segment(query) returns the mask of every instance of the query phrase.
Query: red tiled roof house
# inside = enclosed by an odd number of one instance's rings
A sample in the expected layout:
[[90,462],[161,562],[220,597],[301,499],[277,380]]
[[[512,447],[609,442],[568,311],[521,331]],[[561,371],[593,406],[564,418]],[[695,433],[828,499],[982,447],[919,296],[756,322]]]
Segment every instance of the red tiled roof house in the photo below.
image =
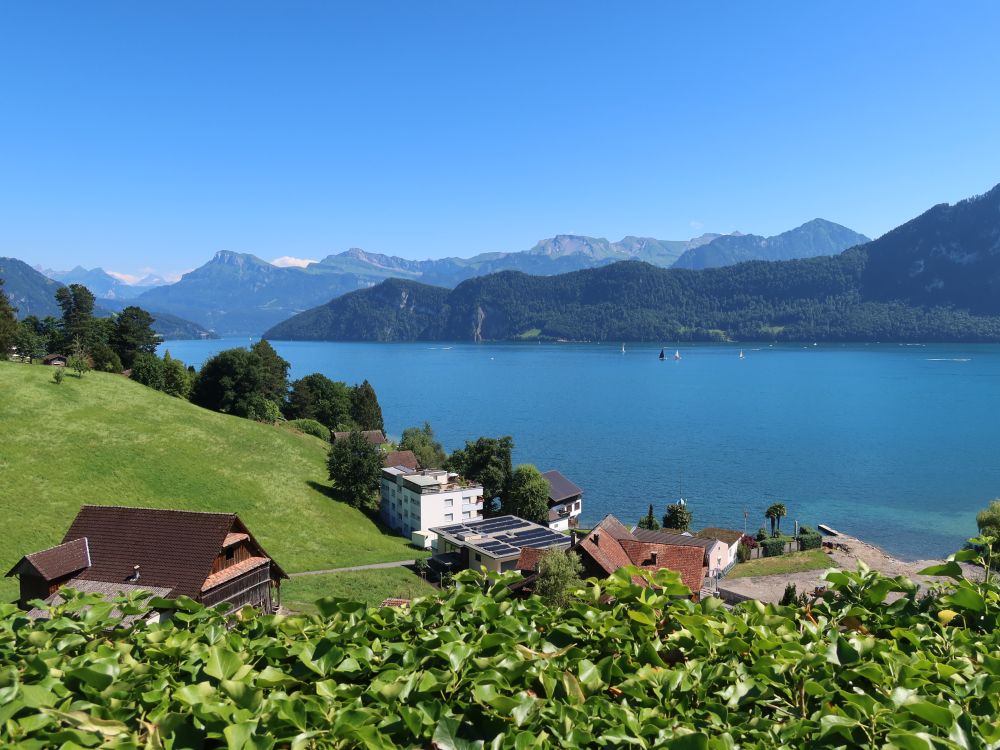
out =
[[289,577],[265,551],[236,514],[88,505],[82,507],[59,546],[24,556],[6,575],[20,578],[20,605],[25,608],[32,599],[49,599],[62,585],[110,594],[146,589],[168,598],[187,596],[208,606],[225,603],[236,609],[249,605],[270,613],[277,606],[280,581]]

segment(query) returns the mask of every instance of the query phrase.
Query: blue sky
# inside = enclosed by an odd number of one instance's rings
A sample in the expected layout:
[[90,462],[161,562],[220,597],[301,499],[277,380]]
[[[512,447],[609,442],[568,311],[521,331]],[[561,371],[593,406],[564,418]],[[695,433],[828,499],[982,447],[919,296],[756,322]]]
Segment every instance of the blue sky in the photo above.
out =
[[1000,180],[1000,56],[995,52],[1000,3],[487,3],[245,2],[4,3],[0,13],[0,253],[56,268],[98,265],[124,273],[177,272],[198,266],[219,249],[251,252],[261,257],[319,258],[354,246],[414,258],[526,249],[543,237],[570,232],[618,239],[627,233],[676,240],[712,230],[774,234],[821,215],[874,237],[929,207],[985,191]]

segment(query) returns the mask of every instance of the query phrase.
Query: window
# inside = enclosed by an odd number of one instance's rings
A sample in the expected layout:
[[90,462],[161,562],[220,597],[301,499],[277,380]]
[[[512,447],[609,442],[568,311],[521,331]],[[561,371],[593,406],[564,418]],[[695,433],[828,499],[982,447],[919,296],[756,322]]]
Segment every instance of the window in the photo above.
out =
[[462,514],[462,518],[464,519],[468,519],[472,516],[471,515],[470,511],[463,511]]
[[477,562],[481,562],[482,559],[479,553],[474,553],[474,558]]
[[453,518],[454,514],[452,513],[448,513],[446,514],[445,515],[445,520],[447,521],[451,521],[455,520]]
[[235,553],[235,548],[231,547],[226,549],[225,556],[225,560],[229,561],[233,560]]
[[453,499],[446,499],[445,502],[445,507],[453,507],[454,501]]

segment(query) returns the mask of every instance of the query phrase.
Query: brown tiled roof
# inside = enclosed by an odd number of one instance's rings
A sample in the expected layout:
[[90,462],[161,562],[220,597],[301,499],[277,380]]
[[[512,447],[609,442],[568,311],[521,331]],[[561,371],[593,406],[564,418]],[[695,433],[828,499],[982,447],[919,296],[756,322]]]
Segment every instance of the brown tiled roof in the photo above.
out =
[[609,575],[613,573],[620,568],[632,563],[615,534],[624,531],[627,536],[622,537],[628,539],[631,535],[627,529],[612,516],[606,516],[597,526],[580,541],[576,548],[593,559],[596,564]]
[[712,546],[716,540],[697,536],[692,536],[679,533],[673,533],[662,529],[656,530],[636,529],[633,533],[634,537],[641,541],[653,543],[669,544],[683,546],[696,546],[704,549]]
[[[111,583],[100,581],[85,581],[78,579],[72,579],[64,585],[84,593],[96,593],[108,600],[142,591],[148,594],[142,598],[141,603],[145,604],[154,597],[168,597],[170,593],[170,588],[144,586],[135,584]],[[27,612],[27,617],[34,619],[41,619],[48,618],[51,607],[64,604],[65,600],[57,591],[44,600],[48,606],[44,608],[34,608]],[[122,616],[120,609],[114,608],[109,615],[113,617],[122,617],[121,626],[128,626],[136,620],[148,615],[148,611]]]
[[228,547],[238,543],[239,542],[249,539],[249,535],[245,533],[231,533],[227,534],[223,542],[223,548]]
[[404,451],[395,451],[387,453],[383,462],[383,466],[387,468],[397,466],[415,469],[420,469],[420,464],[412,450],[406,450]]
[[26,555],[5,575],[10,576],[18,574],[23,570],[23,563],[30,564],[45,581],[52,581],[87,568],[91,563],[87,538],[79,538],[48,549]]
[[58,359],[67,360],[66,355],[54,353],[53,354],[49,354],[42,358],[42,362],[47,364]]
[[[367,431],[362,431],[361,434],[371,442],[376,445],[381,445],[385,443],[386,439],[382,431],[378,430],[371,430]],[[349,437],[351,433],[350,431],[339,431],[333,433],[333,442],[345,439]]]
[[541,473],[547,481],[549,485],[549,501],[552,503],[557,503],[577,496],[582,494],[583,490],[568,479],[557,470],[552,470]]
[[[695,594],[700,592],[704,580],[705,570],[703,563],[704,555],[702,550],[697,547],[624,540],[620,542],[633,564],[643,569],[653,571],[663,568],[680,573],[684,583]],[[652,555],[655,551],[657,562],[653,562]]]
[[245,573],[267,564],[269,558],[256,556],[252,556],[208,576],[201,587],[201,592],[205,592],[225,582]]
[[[638,540],[639,531],[631,532],[615,518],[609,514],[575,547],[593,559],[601,569],[610,575],[620,568],[631,564],[649,570],[665,568],[679,572],[685,584],[695,593],[700,592],[705,573],[703,564],[704,550],[701,544],[676,545]],[[654,550],[657,554],[657,562],[653,563],[651,554]]]
[[707,527],[696,533],[696,536],[706,538],[719,540],[729,545],[733,544],[742,538],[743,532],[730,529],[715,527]]
[[[87,537],[92,565],[77,578],[83,580],[131,583],[172,589],[172,595],[198,598],[204,583],[210,574],[213,562],[221,550],[229,533],[250,533],[235,514],[108,506],[83,506],[64,537],[64,542]],[[128,580],[134,571],[133,565],[140,565],[138,582]],[[281,568],[272,562],[275,576],[286,577]],[[250,534],[250,542],[265,554]]]
[[525,572],[532,572],[536,571],[541,558],[548,550],[525,547],[521,548],[519,557],[515,569]]

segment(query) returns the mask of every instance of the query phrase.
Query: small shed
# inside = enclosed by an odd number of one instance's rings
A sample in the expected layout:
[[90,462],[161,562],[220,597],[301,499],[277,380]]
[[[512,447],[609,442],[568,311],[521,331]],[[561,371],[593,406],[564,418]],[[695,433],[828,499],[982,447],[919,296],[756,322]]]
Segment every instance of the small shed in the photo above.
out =
[[66,355],[60,354],[49,354],[42,358],[42,362],[44,365],[65,367],[67,364],[67,359]]

